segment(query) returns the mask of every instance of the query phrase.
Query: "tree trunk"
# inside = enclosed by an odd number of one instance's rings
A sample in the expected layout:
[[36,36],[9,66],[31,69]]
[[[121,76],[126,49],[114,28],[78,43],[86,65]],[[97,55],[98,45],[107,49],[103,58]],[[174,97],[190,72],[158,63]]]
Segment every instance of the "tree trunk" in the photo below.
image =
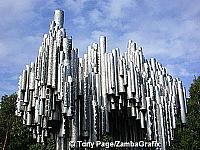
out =
[[8,131],[7,129],[6,136],[4,141],[3,150],[7,149],[6,148],[6,146],[8,135]]

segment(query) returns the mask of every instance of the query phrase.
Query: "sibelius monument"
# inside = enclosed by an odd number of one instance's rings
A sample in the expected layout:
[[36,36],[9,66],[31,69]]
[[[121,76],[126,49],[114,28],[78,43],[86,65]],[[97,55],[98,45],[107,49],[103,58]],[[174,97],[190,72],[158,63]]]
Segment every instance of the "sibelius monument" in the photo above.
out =
[[[79,149],[76,141],[91,142],[102,141],[105,135],[109,135],[111,141],[131,142],[146,141],[155,141],[160,144],[160,149],[166,149],[166,146],[170,146],[174,136],[174,130],[176,127],[177,116],[180,116],[183,126],[186,122],[186,115],[187,111],[186,98],[186,93],[181,81],[177,78],[173,78],[162,65],[153,58],[149,60],[145,59],[141,47],[137,47],[136,42],[128,41],[127,51],[121,54],[118,48],[113,49],[109,54],[107,51],[107,42],[105,36],[100,36],[98,44],[94,43],[88,46],[87,52],[82,59],[78,57],[78,48],[73,48],[72,41],[72,37],[67,34],[63,26],[64,22],[64,12],[61,10],[55,10],[54,19],[50,24],[49,33],[44,35],[38,54],[34,62],[26,66],[19,78],[19,84],[18,97],[16,101],[16,115],[23,117],[23,124],[29,126],[35,140],[41,143],[45,143],[48,137],[56,140],[56,150],[73,149]],[[75,143],[74,146],[69,144]]]

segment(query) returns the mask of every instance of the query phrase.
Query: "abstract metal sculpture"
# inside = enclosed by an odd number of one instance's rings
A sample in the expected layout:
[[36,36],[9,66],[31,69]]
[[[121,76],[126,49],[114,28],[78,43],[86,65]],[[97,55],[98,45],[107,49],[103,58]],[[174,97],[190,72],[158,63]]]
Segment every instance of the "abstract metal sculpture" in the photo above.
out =
[[70,149],[69,144],[70,141],[89,141],[94,142],[101,139],[105,133],[110,133],[112,141],[134,141],[145,140],[150,141],[154,140],[160,143],[162,149],[165,149],[166,145],[170,145],[173,139],[176,126],[176,116],[180,110],[182,124],[186,124],[186,101],[185,90],[180,80],[175,78],[168,74],[165,68],[154,59],[147,60],[143,55],[142,48],[138,48],[137,45],[130,40],[128,42],[127,52],[121,54],[118,48],[113,49],[111,53],[107,53],[106,40],[106,36],[100,36],[99,44],[94,43],[88,47],[87,55],[85,53],[83,58],[78,58],[78,49],[72,47],[72,37],[68,36],[63,28],[64,18],[64,12],[61,10],[55,10],[54,19],[50,25],[49,33],[45,34],[36,60],[29,65],[27,65],[19,79],[19,85],[18,96],[16,106],[16,115],[23,117],[23,123],[29,127],[33,133],[33,138],[42,143],[49,137],[56,139],[56,149]]

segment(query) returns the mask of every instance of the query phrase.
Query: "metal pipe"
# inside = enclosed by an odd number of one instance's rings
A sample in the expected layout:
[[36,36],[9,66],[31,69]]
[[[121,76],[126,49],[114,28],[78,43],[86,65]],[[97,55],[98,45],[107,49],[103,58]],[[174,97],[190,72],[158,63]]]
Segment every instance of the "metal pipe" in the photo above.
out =
[[[44,35],[39,51],[38,55],[34,61],[24,69],[19,79],[15,114],[19,116],[23,117],[23,124],[30,126],[33,133],[33,138],[42,143],[50,136],[56,140],[56,149],[69,149],[69,140],[84,140],[84,142],[101,140],[104,135],[110,133],[112,140],[121,140],[125,141],[130,140],[136,141],[145,139],[154,140],[161,143],[162,149],[170,145],[174,137],[174,130],[176,127],[176,122],[179,109],[182,123],[186,123],[187,104],[186,101],[186,91],[180,80],[175,78],[168,74],[165,68],[153,58],[149,60],[145,59],[142,48],[137,48],[136,44],[129,39],[126,52],[120,53],[118,48],[112,49],[111,53],[107,53],[107,42],[105,36],[100,36],[99,43],[93,43],[88,46],[87,53],[83,55],[83,59],[78,57],[78,48],[73,48],[72,41],[72,37],[67,35],[63,27],[64,21],[64,12],[60,10],[55,10],[54,19],[50,24],[49,33]],[[117,128],[124,127],[122,131]]]

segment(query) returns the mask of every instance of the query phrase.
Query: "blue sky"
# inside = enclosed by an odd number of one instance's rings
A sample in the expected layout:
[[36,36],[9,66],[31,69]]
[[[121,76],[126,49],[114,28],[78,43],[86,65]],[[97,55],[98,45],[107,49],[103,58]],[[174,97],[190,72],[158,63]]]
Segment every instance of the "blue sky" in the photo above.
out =
[[200,0],[122,0],[106,0],[102,1],[96,0],[51,0],[47,1],[41,0],[8,0],[4,1],[0,1],[0,83],[0,96],[13,93],[17,90],[18,77],[25,65],[35,60],[43,35],[48,32],[49,24],[53,17],[54,10],[59,8],[65,10],[65,28],[67,28],[68,34],[72,35],[74,47],[80,48],[80,56],[86,52],[87,46],[93,42],[98,42],[99,35],[105,35],[108,39],[108,52],[113,48],[119,47],[122,52],[126,50],[128,40],[131,39],[143,48],[145,57],[148,58],[155,57],[159,62],[165,66],[170,74],[181,79],[188,90],[195,76],[200,76],[200,20]]

